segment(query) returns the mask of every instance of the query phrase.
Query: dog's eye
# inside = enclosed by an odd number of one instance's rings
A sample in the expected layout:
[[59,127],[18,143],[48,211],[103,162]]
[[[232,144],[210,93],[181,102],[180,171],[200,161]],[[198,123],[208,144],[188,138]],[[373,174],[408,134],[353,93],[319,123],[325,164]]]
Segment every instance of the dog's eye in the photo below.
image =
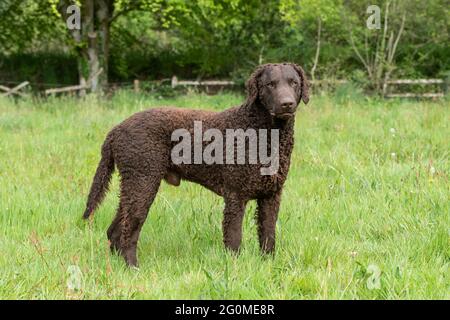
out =
[[275,82],[272,81],[272,82],[267,83],[266,85],[267,87],[272,89],[275,88],[276,85]]
[[297,86],[298,83],[296,83],[298,82],[292,79],[289,81],[289,83],[292,87]]

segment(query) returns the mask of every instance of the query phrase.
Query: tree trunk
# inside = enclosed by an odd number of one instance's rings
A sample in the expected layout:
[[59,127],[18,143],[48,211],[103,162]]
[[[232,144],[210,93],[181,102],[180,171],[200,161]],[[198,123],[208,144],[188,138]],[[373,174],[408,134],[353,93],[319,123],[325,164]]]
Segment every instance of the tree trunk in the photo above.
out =
[[99,86],[104,90],[107,88],[108,80],[108,69],[109,55],[110,33],[110,19],[112,15],[113,8],[111,0],[96,0],[96,17],[98,24],[98,42],[97,46],[98,50],[98,60],[99,66],[103,71],[99,76],[97,81]]
[[311,79],[314,83],[315,79],[315,71],[317,67],[319,59],[320,50],[321,42],[321,18],[318,18],[318,22],[317,41],[316,51],[315,55],[314,62],[313,66],[311,70]]
[[82,13],[83,11],[82,20],[82,28],[86,45],[83,50],[85,53],[78,58],[85,60],[87,56],[88,76],[88,84],[90,91],[94,93],[97,92],[98,86],[98,76],[94,77],[94,74],[98,73],[99,67],[98,49],[97,40],[97,35],[95,25],[95,5],[94,0],[85,0],[83,3]]

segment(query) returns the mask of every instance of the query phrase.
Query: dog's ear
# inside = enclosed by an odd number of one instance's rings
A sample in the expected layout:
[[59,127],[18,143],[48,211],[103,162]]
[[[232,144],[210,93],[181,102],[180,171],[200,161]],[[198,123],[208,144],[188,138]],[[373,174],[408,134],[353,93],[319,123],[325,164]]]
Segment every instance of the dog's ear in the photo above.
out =
[[265,65],[260,65],[262,66],[257,67],[248,80],[247,79],[246,86],[247,96],[245,104],[250,105],[254,104],[257,100],[259,95],[259,87],[258,80],[263,71],[265,67]]
[[306,104],[308,103],[309,99],[309,83],[307,79],[304,71],[299,65],[295,64],[291,64],[291,65],[296,71],[299,75],[301,79],[301,87],[300,100],[301,100]]

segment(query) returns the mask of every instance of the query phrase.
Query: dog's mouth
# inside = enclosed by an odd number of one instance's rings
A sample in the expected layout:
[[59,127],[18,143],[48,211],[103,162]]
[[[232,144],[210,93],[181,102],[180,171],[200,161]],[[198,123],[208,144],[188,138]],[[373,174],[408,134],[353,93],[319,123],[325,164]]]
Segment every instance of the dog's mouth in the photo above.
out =
[[272,113],[271,115],[276,118],[284,120],[287,120],[293,117],[296,114],[293,112],[285,112],[283,113]]

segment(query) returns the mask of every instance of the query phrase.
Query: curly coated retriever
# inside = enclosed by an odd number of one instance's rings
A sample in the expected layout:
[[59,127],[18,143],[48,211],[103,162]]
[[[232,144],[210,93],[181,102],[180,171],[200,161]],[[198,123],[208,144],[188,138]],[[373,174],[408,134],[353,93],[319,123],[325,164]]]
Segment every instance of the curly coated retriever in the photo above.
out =
[[[111,248],[121,254],[128,265],[137,266],[136,249],[140,231],[163,178],[169,184],[178,186],[181,180],[196,182],[223,197],[225,203],[223,225],[224,245],[236,253],[239,249],[242,236],[242,222],[246,205],[249,200],[257,200],[257,222],[260,247],[263,253],[273,253],[275,245],[275,227],[279,208],[282,189],[288,173],[294,141],[294,125],[296,109],[301,100],[306,104],[309,100],[308,89],[308,82],[301,67],[291,63],[261,65],[254,72],[246,83],[247,99],[242,105],[218,112],[170,108],[149,109],[135,114],[111,130],[107,136],[101,150],[101,159],[94,177],[83,218],[89,218],[104,198],[113,172],[116,166],[121,176],[120,201],[116,215],[107,232]],[[261,174],[260,170],[266,164],[246,162],[242,164],[228,163],[174,163],[171,153],[176,143],[171,137],[175,130],[184,129],[191,133],[194,131],[194,122],[201,121],[203,131],[211,128],[223,133],[230,129],[256,129],[260,135],[260,129],[278,130],[278,166],[275,174]],[[237,148],[242,147],[248,153],[248,144],[244,138],[243,145],[233,145]],[[202,141],[202,146],[207,146],[208,142]]]

